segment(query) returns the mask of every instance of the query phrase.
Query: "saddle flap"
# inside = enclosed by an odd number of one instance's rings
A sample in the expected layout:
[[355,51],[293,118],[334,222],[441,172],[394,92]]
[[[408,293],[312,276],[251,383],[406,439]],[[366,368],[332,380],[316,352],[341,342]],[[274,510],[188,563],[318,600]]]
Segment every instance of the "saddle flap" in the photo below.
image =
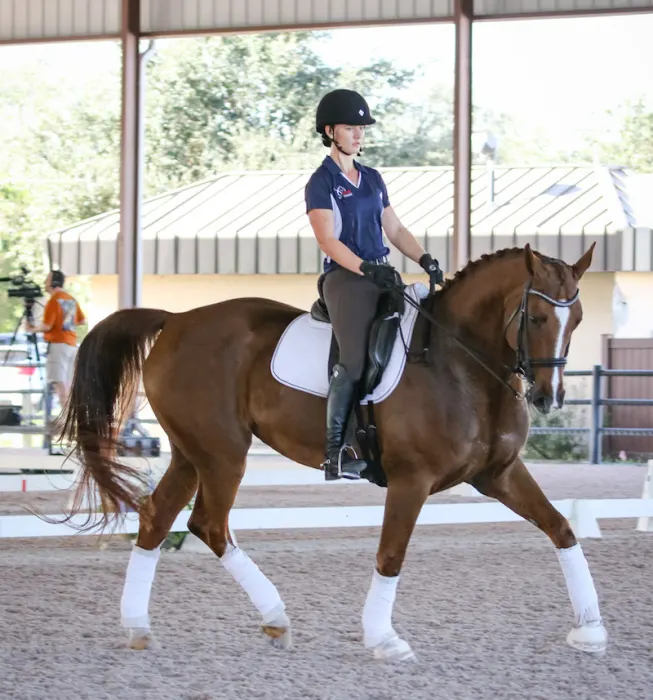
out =
[[372,392],[380,382],[384,371],[390,361],[401,319],[400,313],[395,313],[378,317],[373,321],[370,331],[367,362],[361,389],[363,396]]
[[371,393],[380,382],[384,371],[390,360],[397,334],[405,309],[405,302],[404,297],[386,290],[380,297],[375,315],[370,330],[367,353],[367,359],[362,390],[366,394]]
[[314,320],[326,323],[330,323],[330,319],[329,317],[327,308],[323,300],[320,298],[313,303],[310,310],[310,315]]
[[311,307],[310,312],[312,318],[320,322],[330,323],[329,313],[324,299],[323,288],[326,274],[322,273],[319,277],[317,282],[318,298]]

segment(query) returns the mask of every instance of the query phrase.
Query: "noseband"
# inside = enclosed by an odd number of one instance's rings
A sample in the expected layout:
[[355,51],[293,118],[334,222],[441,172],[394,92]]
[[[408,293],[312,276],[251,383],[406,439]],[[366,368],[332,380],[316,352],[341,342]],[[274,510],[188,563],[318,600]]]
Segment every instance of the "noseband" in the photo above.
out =
[[554,368],[566,366],[569,346],[567,346],[563,357],[541,358],[530,358],[529,349],[527,323],[529,317],[528,310],[528,302],[530,295],[538,296],[553,306],[561,308],[570,308],[579,298],[579,289],[570,300],[561,300],[555,299],[540,291],[532,289],[530,279],[524,289],[520,305],[511,316],[506,327],[506,331],[517,315],[519,324],[518,326],[516,356],[516,363],[513,371],[526,379],[529,384],[534,384],[534,374],[533,369],[537,367],[549,367]]

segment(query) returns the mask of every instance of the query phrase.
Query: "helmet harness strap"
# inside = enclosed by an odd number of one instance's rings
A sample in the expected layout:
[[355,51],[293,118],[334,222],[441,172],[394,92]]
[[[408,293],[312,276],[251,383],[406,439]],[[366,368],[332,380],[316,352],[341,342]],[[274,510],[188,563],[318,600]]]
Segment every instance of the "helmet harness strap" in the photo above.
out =
[[[350,156],[354,155],[359,156],[364,152],[362,146],[356,154],[351,154],[346,152],[334,138],[327,135],[330,140],[336,147],[339,151],[345,155]],[[333,134],[335,137],[335,125],[330,125]]]

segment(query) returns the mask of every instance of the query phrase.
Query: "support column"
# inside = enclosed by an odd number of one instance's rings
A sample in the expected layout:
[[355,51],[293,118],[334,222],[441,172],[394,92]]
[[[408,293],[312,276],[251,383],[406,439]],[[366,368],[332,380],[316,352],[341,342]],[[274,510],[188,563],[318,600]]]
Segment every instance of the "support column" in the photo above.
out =
[[140,88],[141,72],[139,68],[140,0],[122,0],[122,98],[120,181],[120,227],[117,250],[118,254],[117,264],[119,295],[119,308],[131,308],[141,305],[142,263],[142,246],[140,226],[140,177],[141,119]]
[[454,217],[453,240],[453,259],[450,272],[461,269],[471,257],[471,165],[472,155],[471,144],[472,122],[472,42],[473,0],[454,0],[454,10],[456,45],[455,68],[454,122]]

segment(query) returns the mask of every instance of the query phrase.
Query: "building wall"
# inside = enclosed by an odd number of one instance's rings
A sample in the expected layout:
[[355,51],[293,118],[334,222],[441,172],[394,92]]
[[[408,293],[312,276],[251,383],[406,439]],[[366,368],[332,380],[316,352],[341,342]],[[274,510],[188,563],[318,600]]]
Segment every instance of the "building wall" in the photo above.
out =
[[[317,275],[240,275],[146,275],[143,284],[143,305],[177,312],[228,299],[243,296],[260,296],[270,298],[308,310],[317,297]],[[575,333],[570,351],[568,369],[588,369],[601,362],[601,335],[613,333],[613,299],[614,273],[586,273],[581,282],[581,295],[584,312],[584,321]],[[89,300],[86,307],[90,327],[117,308],[118,291],[117,277],[112,275],[90,277]],[[405,283],[411,283],[418,280],[425,281],[425,275],[403,274]],[[635,281],[629,279],[629,289],[639,289]],[[653,295],[649,289],[649,295],[653,304]]]
[[[175,312],[181,312],[197,307],[233,298],[248,296],[260,296],[270,298],[308,310],[317,297],[317,283],[318,275],[245,275],[241,274],[227,275],[144,275],[142,306],[160,308]],[[100,275],[90,277],[90,300],[88,304],[89,325],[95,324],[107,315],[117,309],[118,291],[117,277],[113,275]]]
[[614,273],[608,272],[586,273],[581,280],[580,285],[581,300],[583,308],[583,321],[574,333],[569,355],[567,368],[571,370],[591,369],[594,364],[600,364],[602,350],[601,335],[613,333],[613,301]]
[[653,338],[653,273],[645,272],[617,272],[615,276],[615,311],[614,336],[618,338]]

